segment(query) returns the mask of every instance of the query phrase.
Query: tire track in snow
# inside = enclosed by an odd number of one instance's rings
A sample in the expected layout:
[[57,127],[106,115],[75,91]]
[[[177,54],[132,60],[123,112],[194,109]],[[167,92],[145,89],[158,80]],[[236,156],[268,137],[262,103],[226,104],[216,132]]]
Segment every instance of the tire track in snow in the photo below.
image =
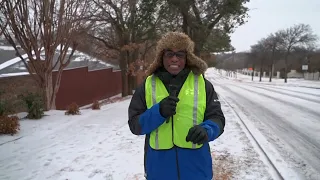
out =
[[[312,114],[316,117],[319,117],[320,117],[320,116],[320,112],[316,111],[310,109],[294,103],[280,99],[281,98],[276,98],[272,96],[264,94],[264,93],[257,92],[253,90],[237,85],[233,84],[235,86],[239,88],[243,89],[252,93],[254,93],[274,100],[282,103],[286,105],[290,105],[292,107],[305,111],[307,113]],[[320,118],[319,118],[319,120],[320,122]]]
[[319,103],[320,105],[320,100],[313,99],[305,97],[304,97],[297,95],[291,94],[276,90],[264,87],[252,85],[249,85],[249,86],[262,89],[272,92],[273,92],[284,95],[293,97],[298,98],[304,100],[311,101],[309,102]]
[[[317,171],[315,172],[320,172],[320,167],[318,162],[320,161],[319,153],[320,151],[320,144],[314,142],[310,142],[310,138],[306,135],[302,133],[290,124],[285,122],[282,117],[260,104],[248,99],[245,97],[243,97],[243,94],[237,92],[237,91],[225,86],[221,86],[221,88],[233,94],[237,94],[237,98],[239,98],[242,100],[240,102],[247,102],[244,104],[254,104],[257,108],[255,109],[256,113],[248,112],[247,108],[243,107],[237,100],[233,99],[233,103],[243,111],[246,115],[252,119],[252,115],[259,114],[266,114],[268,119],[264,119],[264,121],[258,120],[260,123],[264,123],[278,135],[291,147],[293,152],[294,152],[303,159],[306,159],[306,162],[309,162],[312,167]],[[298,168],[304,169],[306,166],[305,164],[298,161],[297,163],[302,166]],[[299,146],[298,146],[292,142],[293,137],[298,143],[299,141]],[[276,146],[278,142],[271,137],[270,137],[275,144],[276,142]],[[308,158],[309,153],[311,153],[313,158]],[[290,135],[284,136],[282,135],[290,133]],[[288,153],[287,149],[285,153],[285,154],[289,154]],[[261,119],[257,117],[253,119]],[[275,128],[274,123],[277,123]],[[296,158],[292,160],[297,161]],[[270,133],[269,131],[265,133]],[[281,146],[278,147],[281,148]]]

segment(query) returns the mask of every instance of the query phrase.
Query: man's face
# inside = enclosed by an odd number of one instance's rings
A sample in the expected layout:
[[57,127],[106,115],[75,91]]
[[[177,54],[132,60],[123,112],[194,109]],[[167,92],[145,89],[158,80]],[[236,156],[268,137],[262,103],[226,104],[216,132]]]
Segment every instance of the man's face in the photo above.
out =
[[175,49],[170,49],[172,50],[165,50],[163,56],[163,64],[165,68],[170,74],[177,75],[180,71],[184,69],[186,62],[187,55],[186,51],[183,51]]

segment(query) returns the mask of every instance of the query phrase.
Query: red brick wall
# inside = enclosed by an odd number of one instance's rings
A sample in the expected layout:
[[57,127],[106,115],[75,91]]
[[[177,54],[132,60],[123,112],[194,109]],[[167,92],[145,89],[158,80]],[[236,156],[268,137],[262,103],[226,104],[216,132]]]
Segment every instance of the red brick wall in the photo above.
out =
[[[110,68],[111,69],[105,69],[93,71],[88,71],[88,67],[79,68],[68,70],[64,70],[62,75],[60,87],[56,99],[56,106],[58,110],[66,109],[67,106],[73,102],[76,102],[79,106],[83,106],[91,103],[95,100],[101,100],[121,93],[122,86],[121,75],[121,71],[114,71]],[[20,94],[26,91],[34,91],[38,89],[35,81],[28,75],[23,76],[19,76],[5,77],[0,78],[0,89],[7,89],[6,94],[6,96],[16,98],[18,94]],[[8,89],[15,89],[13,91]],[[16,111],[22,111],[20,109]],[[54,75],[55,78],[55,72]]]

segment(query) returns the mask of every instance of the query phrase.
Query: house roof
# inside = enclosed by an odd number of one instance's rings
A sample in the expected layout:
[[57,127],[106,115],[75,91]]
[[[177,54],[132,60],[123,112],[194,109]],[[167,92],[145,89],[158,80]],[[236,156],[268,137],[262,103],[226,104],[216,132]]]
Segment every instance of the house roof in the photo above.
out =
[[16,52],[13,47],[4,40],[0,38],[0,64],[1,64],[7,61],[16,57]]
[[0,64],[1,64],[9,60],[14,58],[15,56],[15,51],[5,50],[4,49],[1,45],[0,47]]
[[[0,40],[0,51],[2,48],[0,59],[0,74],[7,74],[14,73],[27,72],[27,70],[24,64],[21,60],[20,57],[16,57],[15,55],[16,53],[14,49],[3,41],[1,42]],[[83,53],[79,51],[76,51],[71,59],[70,64],[64,69],[71,69],[75,68],[88,66],[89,71],[90,70],[95,70],[99,69],[110,68],[110,67],[118,71],[119,67],[120,66],[114,64],[106,63],[102,61],[87,54]],[[56,51],[56,52],[54,56],[53,65],[58,59],[59,55],[59,51]],[[25,53],[22,57],[27,58],[26,54]],[[54,69],[56,70],[60,67],[58,66]],[[68,57],[68,53],[66,57],[67,59]],[[43,59],[45,58],[43,55]]]

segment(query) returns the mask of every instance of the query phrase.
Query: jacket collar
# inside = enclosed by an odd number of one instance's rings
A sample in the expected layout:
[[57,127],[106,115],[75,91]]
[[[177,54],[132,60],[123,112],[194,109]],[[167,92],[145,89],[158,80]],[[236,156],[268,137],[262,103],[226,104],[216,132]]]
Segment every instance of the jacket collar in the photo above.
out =
[[154,74],[155,75],[161,80],[167,89],[170,94],[168,86],[170,85],[174,85],[178,87],[179,91],[184,83],[190,72],[190,69],[186,67],[180,72],[178,73],[180,74],[174,75],[170,74],[164,67],[159,67]]

